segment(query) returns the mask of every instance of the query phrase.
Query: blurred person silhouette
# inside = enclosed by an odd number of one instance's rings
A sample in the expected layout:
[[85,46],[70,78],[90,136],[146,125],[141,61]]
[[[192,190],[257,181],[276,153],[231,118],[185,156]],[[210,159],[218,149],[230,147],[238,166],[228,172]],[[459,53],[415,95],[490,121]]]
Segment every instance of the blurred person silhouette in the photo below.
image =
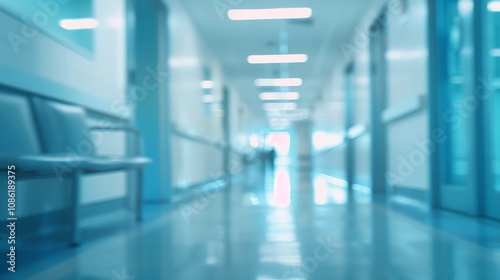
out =
[[274,148],[272,148],[268,153],[268,158],[271,169],[274,169],[275,165],[276,152]]

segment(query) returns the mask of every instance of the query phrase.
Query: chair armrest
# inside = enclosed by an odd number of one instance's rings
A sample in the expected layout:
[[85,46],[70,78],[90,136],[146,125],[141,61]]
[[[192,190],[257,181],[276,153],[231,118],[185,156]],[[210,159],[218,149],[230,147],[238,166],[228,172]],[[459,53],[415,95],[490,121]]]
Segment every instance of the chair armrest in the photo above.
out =
[[128,133],[133,135],[135,139],[134,138],[135,146],[135,155],[137,156],[142,155],[142,136],[140,132],[137,128],[129,126],[117,126],[107,127],[93,126],[88,128],[89,131],[94,131],[98,130],[103,131],[119,131]]
[[88,128],[90,130],[103,130],[120,131],[118,130],[129,132],[138,135],[140,135],[140,131],[135,127],[127,126],[117,126],[107,127],[93,126]]
[[20,169],[20,171],[33,171],[38,173],[42,173],[51,172],[55,171],[54,167],[59,165],[65,168],[69,171],[75,170],[80,168],[82,163],[83,163],[83,159],[70,157],[63,155],[46,155],[42,154],[36,155],[12,155],[0,154],[0,170],[4,170],[8,165],[15,165],[16,169]]

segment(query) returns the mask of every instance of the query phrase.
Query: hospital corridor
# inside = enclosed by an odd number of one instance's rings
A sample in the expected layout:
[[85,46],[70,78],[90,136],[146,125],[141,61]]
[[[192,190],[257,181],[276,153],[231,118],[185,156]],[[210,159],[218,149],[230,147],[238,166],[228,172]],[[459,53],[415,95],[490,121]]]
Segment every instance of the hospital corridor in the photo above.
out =
[[0,0],[0,279],[60,280],[206,280],[268,280],[307,279],[330,280],[500,280],[500,1],[494,0],[131,0]]

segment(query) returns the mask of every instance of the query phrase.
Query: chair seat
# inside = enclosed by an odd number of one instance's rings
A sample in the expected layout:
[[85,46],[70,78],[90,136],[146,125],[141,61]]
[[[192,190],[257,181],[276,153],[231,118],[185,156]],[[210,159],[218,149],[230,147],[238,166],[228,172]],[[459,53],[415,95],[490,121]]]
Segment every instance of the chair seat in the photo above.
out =
[[59,166],[76,167],[80,166],[84,162],[78,158],[70,158],[66,156],[54,155],[0,155],[0,170],[5,170],[10,165],[15,165],[16,169],[16,173],[42,173],[53,172],[55,167]]
[[16,166],[16,171],[20,173],[45,173],[52,172],[59,166],[81,170],[85,173],[101,172],[140,167],[152,162],[149,158],[143,157],[97,157],[81,158],[79,157],[71,158],[61,155],[0,155],[0,170],[6,170],[7,166],[14,165]]
[[143,166],[151,162],[150,158],[142,157],[105,157],[100,156],[96,157],[84,158],[83,157],[82,170],[86,173],[100,172],[118,170],[130,168],[135,168]]

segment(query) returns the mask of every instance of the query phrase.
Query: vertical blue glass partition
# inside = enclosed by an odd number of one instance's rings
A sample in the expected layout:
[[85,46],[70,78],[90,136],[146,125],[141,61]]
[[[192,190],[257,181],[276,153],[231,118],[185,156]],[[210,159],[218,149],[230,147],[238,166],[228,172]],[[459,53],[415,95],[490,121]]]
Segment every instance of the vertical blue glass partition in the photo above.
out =
[[[496,11],[490,3],[494,3],[496,1],[490,1],[488,6],[490,7],[487,12],[486,22],[487,41],[485,46],[486,68],[487,73],[491,78],[492,85],[490,85],[493,90],[491,102],[489,102],[491,115],[490,130],[493,138],[491,142],[492,171],[494,175],[494,181],[490,188],[500,193],[500,120],[500,100],[499,96],[500,92],[500,16],[500,9]],[[496,2],[499,6],[500,6],[500,2]]]
[[477,54],[475,36],[477,35],[475,9],[473,0],[455,0],[451,1],[431,1],[430,66],[430,83],[431,129],[429,133],[436,145],[436,152],[432,154],[433,203],[439,207],[473,215],[477,215],[479,211],[479,188],[477,182],[477,157],[476,148],[477,132],[476,121],[478,113],[478,103],[474,98]]
[[449,163],[445,167],[445,175],[443,178],[445,184],[458,187],[464,185],[469,174],[469,169],[468,163],[470,152],[467,144],[470,131],[466,124],[462,119],[463,101],[467,96],[466,87],[466,79],[465,75],[469,74],[466,69],[467,66],[463,56],[464,50],[464,21],[459,10],[459,1],[450,1],[447,17],[448,24],[449,22],[447,56],[448,57],[447,74],[448,91],[443,94],[444,103],[443,118],[450,143],[444,146],[445,157]]
[[482,127],[481,135],[483,139],[482,143],[483,147],[480,149],[482,153],[483,176],[482,187],[483,214],[488,217],[500,219],[500,177],[500,81],[500,1],[481,1],[480,9],[481,15],[481,31],[483,35],[480,41],[482,52],[481,70],[483,72],[479,78],[478,84],[481,88],[481,95],[484,100],[483,112],[481,121]]

